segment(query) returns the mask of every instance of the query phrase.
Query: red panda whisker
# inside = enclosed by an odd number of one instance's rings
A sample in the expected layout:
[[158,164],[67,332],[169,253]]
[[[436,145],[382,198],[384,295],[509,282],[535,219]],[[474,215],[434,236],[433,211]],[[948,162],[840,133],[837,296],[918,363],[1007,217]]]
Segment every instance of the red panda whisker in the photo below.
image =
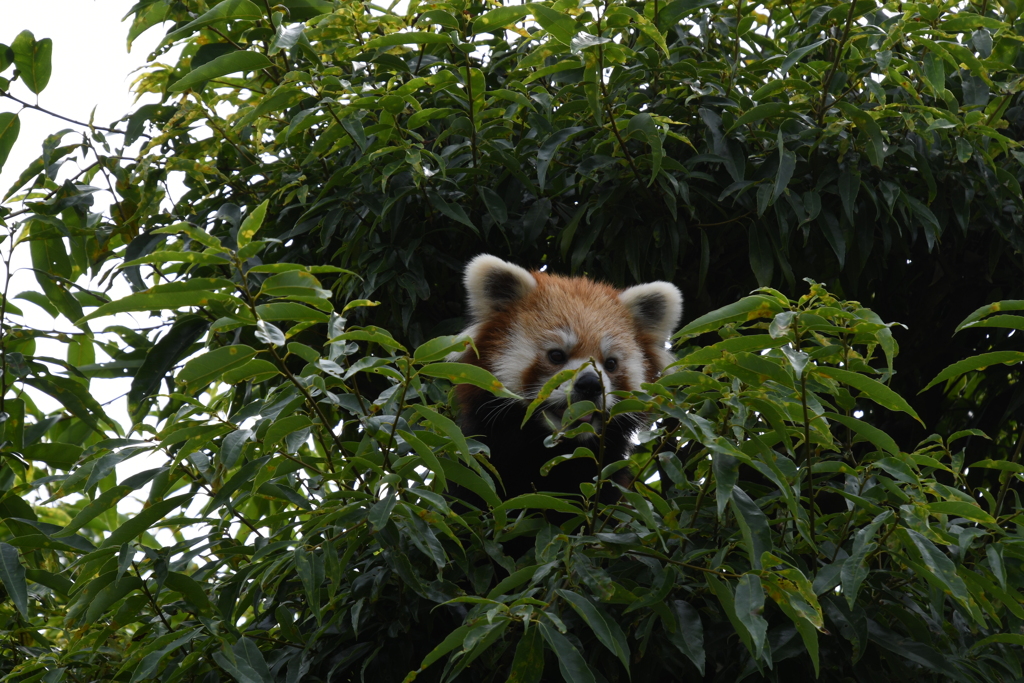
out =
[[[668,282],[652,282],[621,290],[584,277],[571,278],[538,271],[531,272],[490,255],[480,255],[467,264],[464,277],[470,323],[464,333],[472,337],[479,356],[471,349],[450,360],[473,364],[489,371],[510,390],[526,397],[521,400],[496,398],[479,389],[463,385],[456,388],[462,427],[466,434],[476,434],[489,447],[491,464],[501,477],[506,498],[541,490],[579,494],[579,484],[595,477],[593,461],[570,459],[541,477],[541,466],[555,456],[572,454],[578,446],[594,447],[594,433],[564,438],[547,448],[553,429],[556,433],[589,422],[599,430],[605,462],[628,457],[633,447],[631,437],[650,422],[644,413],[628,413],[609,418],[609,411],[620,399],[611,392],[638,390],[643,382],[654,382],[672,359],[665,346],[682,315],[682,294]],[[560,386],[538,406],[530,420],[523,422],[528,406],[556,373],[566,368],[577,369],[577,378]],[[570,404],[592,401],[598,410],[571,425],[560,425]]]

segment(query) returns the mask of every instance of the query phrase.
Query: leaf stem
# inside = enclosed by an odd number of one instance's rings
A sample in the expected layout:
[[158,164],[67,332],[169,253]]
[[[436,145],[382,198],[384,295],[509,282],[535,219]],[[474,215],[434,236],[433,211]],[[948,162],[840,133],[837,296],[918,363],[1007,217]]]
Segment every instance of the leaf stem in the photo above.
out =
[[[1009,488],[1009,485],[1013,478],[1012,473],[1008,471],[1003,473],[1005,477],[1002,482],[993,513],[993,517],[998,519],[1004,500]],[[1018,437],[1016,446],[1013,454],[1009,461],[1015,464],[1019,461],[1022,450],[1024,446],[1024,428],[1022,428]]]
[[[125,135],[125,132],[115,129],[83,122],[67,117],[37,105],[26,102],[16,97],[5,91],[0,90],[0,97],[4,97],[10,99],[27,108],[36,110],[53,117],[75,125],[88,128],[121,135]],[[153,139],[148,134],[140,133],[140,136],[149,139]]]
[[[807,397],[807,368],[805,368],[800,377],[801,387],[801,400],[804,434],[804,454],[803,465],[806,469],[808,474],[809,530],[812,545],[815,545],[815,512],[814,508],[815,502],[813,472],[813,451],[810,436],[810,420]],[[801,340],[799,328],[799,313],[793,323],[796,352],[801,352]]]
[[843,34],[836,49],[835,56],[828,72],[823,82],[821,97],[817,109],[817,122],[820,127],[824,124],[824,117],[827,110],[826,105],[828,94],[833,77],[838,68],[841,57],[851,29],[854,17],[857,0],[850,0],[848,13]]

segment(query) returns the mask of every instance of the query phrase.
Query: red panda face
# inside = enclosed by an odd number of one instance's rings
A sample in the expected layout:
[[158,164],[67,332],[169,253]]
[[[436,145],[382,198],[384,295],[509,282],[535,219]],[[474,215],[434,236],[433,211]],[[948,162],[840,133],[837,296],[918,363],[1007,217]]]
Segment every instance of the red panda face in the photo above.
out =
[[479,255],[467,265],[465,275],[472,325],[464,332],[473,338],[480,355],[478,360],[471,348],[463,354],[462,361],[479,364],[494,374],[507,388],[531,401],[554,374],[562,370],[583,368],[572,381],[561,385],[550,397],[548,411],[560,415],[567,403],[588,400],[607,411],[618,399],[610,392],[639,389],[642,382],[653,382],[672,359],[665,349],[667,339],[679,321],[682,311],[682,296],[674,284],[655,282],[620,290],[585,278],[569,278],[536,271],[530,272],[489,255]]

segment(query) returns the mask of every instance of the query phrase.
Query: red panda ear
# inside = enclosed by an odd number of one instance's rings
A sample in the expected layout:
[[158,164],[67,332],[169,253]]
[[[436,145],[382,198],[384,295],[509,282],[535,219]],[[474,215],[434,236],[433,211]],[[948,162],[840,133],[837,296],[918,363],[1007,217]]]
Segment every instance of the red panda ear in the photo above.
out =
[[619,294],[619,299],[629,310],[641,331],[654,335],[660,339],[667,339],[675,329],[681,319],[683,307],[682,294],[676,286],[667,282],[657,281],[628,288]]
[[473,259],[467,264],[464,276],[470,312],[475,321],[481,321],[496,313],[506,310],[511,304],[529,294],[537,285],[535,278],[526,270],[488,254],[481,254]]

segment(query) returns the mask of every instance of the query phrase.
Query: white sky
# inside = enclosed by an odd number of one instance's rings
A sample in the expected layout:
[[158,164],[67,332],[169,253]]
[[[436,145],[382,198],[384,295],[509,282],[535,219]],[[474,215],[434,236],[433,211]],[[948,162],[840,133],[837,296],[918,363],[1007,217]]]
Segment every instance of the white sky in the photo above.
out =
[[[132,72],[144,63],[147,55],[164,35],[160,27],[155,27],[135,41],[132,52],[127,53],[126,40],[129,23],[120,21],[134,3],[130,1],[95,0],[50,0],[44,3],[0,0],[3,21],[0,25],[0,42],[9,45],[22,30],[31,30],[37,39],[49,38],[53,39],[53,72],[47,88],[37,97],[19,82],[12,84],[11,95],[76,120],[88,121],[92,110],[96,109],[95,123],[105,126],[131,110],[134,97],[130,91]],[[41,152],[41,143],[47,135],[64,128],[76,127],[34,110],[21,111],[21,133],[4,168],[0,173],[0,192],[5,194],[19,174]],[[0,98],[0,111],[19,112],[21,106],[6,98]],[[10,78],[13,67],[2,75]]]
[[[46,88],[37,97],[19,81],[12,84],[10,93],[19,99],[78,121],[87,122],[95,109],[95,125],[110,127],[113,122],[136,107],[130,87],[137,70],[164,36],[164,30],[156,26],[136,40],[131,53],[127,52],[127,33],[130,22],[121,20],[135,2],[104,0],[50,0],[46,3],[0,0],[0,43],[9,45],[22,30],[31,30],[36,39],[53,39],[52,75]],[[0,174],[0,198],[4,195],[28,164],[40,155],[43,141],[48,135],[66,128],[80,131],[84,129],[35,110],[26,108],[6,97],[0,97],[0,112],[19,112],[21,132]],[[30,271],[23,269],[31,265],[27,244],[16,249],[12,269],[15,273],[11,294],[38,287]],[[26,324],[42,329],[75,329],[62,318],[54,321],[44,312],[23,299],[16,304],[26,313]],[[127,391],[131,380],[93,380],[93,388],[101,403]],[[107,410],[111,417],[126,427],[130,425],[123,401]],[[47,396],[32,392],[33,397],[43,410],[54,410],[60,406]],[[101,329],[112,321],[108,318],[93,325],[93,329]],[[119,136],[107,135],[113,146],[120,142]],[[12,78],[12,66],[1,75]],[[96,196],[98,202],[109,202],[109,197]],[[63,356],[62,349],[54,349],[54,355]],[[111,294],[128,292],[126,287]],[[70,144],[74,136],[68,135],[65,139]],[[97,362],[106,360],[98,354]]]

